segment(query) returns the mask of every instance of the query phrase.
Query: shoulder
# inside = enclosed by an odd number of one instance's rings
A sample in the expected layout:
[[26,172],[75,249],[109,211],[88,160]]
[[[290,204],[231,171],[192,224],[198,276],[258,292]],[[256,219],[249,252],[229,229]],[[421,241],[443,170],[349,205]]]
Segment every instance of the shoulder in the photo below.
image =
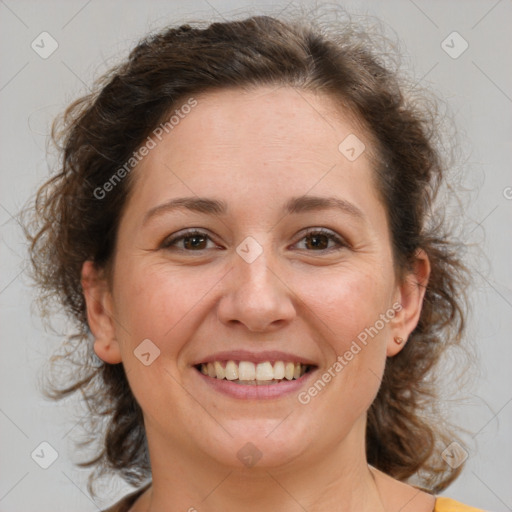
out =
[[468,506],[456,501],[449,498],[443,497],[439,497],[436,499],[434,512],[486,512],[484,510]]
[[113,505],[107,509],[101,512],[129,512],[131,508],[135,503],[150,486],[152,484],[150,483],[138,490],[129,494]]

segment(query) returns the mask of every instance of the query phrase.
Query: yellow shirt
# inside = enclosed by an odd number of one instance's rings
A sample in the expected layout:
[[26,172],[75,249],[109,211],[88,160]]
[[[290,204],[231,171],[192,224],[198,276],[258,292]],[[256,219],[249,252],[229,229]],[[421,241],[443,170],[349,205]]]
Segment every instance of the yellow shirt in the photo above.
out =
[[438,497],[436,499],[434,512],[486,512],[481,509],[477,509],[463,504],[446,497]]

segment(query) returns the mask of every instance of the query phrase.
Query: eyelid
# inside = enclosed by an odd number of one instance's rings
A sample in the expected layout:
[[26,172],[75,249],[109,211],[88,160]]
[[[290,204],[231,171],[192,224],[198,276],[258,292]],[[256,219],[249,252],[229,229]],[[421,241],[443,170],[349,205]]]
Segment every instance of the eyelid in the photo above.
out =
[[[200,236],[204,236],[208,240],[215,243],[212,237],[204,228],[186,228],[170,235],[164,238],[162,242],[159,244],[159,248],[164,249],[169,249],[175,244],[185,238],[194,236],[195,235]],[[178,248],[176,249],[186,252],[200,252],[206,249],[194,251],[188,251],[184,249]]]
[[342,236],[335,231],[328,228],[322,227],[308,227],[302,232],[301,232],[299,240],[293,245],[295,245],[301,241],[307,236],[313,234],[321,234],[328,237],[330,241],[331,240],[338,244],[338,246],[333,248],[327,249],[320,251],[306,251],[311,253],[318,252],[329,252],[335,250],[339,250],[342,248],[350,248],[351,246],[347,240]]
[[[322,227],[308,227],[300,233],[300,237],[292,246],[292,247],[296,245],[306,237],[312,234],[320,234],[326,236],[330,240],[336,243],[338,247],[333,247],[329,249],[324,249],[316,251],[308,251],[303,249],[304,251],[312,253],[317,252],[324,253],[351,247],[344,237],[343,237],[336,232],[328,228]],[[191,237],[195,235],[199,236],[203,236],[212,243],[216,243],[205,228],[186,228],[186,229],[179,231],[168,236],[159,244],[159,248],[166,249],[170,249],[173,245],[187,237]],[[194,251],[179,248],[176,249],[185,252],[201,252],[208,249],[201,249]]]

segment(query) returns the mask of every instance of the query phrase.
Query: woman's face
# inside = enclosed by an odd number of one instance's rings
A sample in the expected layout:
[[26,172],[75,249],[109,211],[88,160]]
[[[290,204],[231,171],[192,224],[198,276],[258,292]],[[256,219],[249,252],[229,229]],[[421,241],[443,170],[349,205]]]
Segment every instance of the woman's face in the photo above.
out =
[[[392,340],[395,335],[406,339],[416,323],[422,296],[415,286],[400,285],[395,278],[386,212],[376,190],[368,156],[369,140],[348,118],[336,115],[330,98],[286,87],[262,87],[249,92],[229,90],[196,96],[197,104],[154,147],[133,172],[132,191],[119,227],[111,290],[104,293],[94,308],[88,298],[90,325],[96,337],[95,351],[110,363],[123,362],[131,388],[143,410],[152,458],[172,453],[232,466],[282,467],[293,461],[309,462],[331,452],[362,449],[366,413],[378,390],[387,356],[392,356],[401,348]],[[300,378],[288,380],[294,372],[304,373]]]

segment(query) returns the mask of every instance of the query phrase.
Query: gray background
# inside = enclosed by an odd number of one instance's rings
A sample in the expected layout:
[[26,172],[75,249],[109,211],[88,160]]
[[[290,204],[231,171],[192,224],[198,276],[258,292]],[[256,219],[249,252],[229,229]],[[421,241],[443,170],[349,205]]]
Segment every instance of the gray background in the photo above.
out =
[[[0,196],[0,321],[2,356],[0,360],[0,512],[96,511],[129,489],[119,480],[105,482],[105,494],[110,500],[91,499],[86,489],[87,472],[72,465],[79,457],[72,441],[81,414],[74,399],[54,403],[44,399],[38,391],[45,361],[61,340],[58,335],[45,331],[31,303],[34,297],[25,271],[26,250],[16,214],[48,174],[46,147],[51,119],[76,97],[86,92],[91,80],[121,58],[147,31],[192,18],[220,19],[257,13],[278,13],[290,2],[226,0],[160,1],[49,1],[45,2],[0,0],[0,103],[1,107]],[[476,346],[479,368],[468,374],[468,385],[463,392],[447,389],[448,402],[440,404],[469,430],[465,445],[470,457],[462,476],[445,494],[478,507],[496,511],[512,510],[511,464],[512,390],[510,373],[511,353],[512,302],[510,260],[512,246],[509,229],[512,209],[511,140],[512,83],[510,53],[512,46],[512,1],[452,1],[396,0],[388,1],[343,2],[350,13],[374,15],[383,20],[401,41],[405,64],[419,83],[432,89],[446,100],[458,126],[462,149],[457,190],[464,204],[464,215],[457,214],[456,223],[464,229],[462,241],[481,248],[472,296],[473,310],[467,334]],[[441,42],[455,30],[470,44],[468,50],[453,60],[441,47]],[[42,59],[30,46],[42,31],[50,33],[60,46],[48,59]],[[40,468],[30,456],[43,440],[51,444],[59,458],[47,469]],[[40,461],[49,456],[48,448]]]

